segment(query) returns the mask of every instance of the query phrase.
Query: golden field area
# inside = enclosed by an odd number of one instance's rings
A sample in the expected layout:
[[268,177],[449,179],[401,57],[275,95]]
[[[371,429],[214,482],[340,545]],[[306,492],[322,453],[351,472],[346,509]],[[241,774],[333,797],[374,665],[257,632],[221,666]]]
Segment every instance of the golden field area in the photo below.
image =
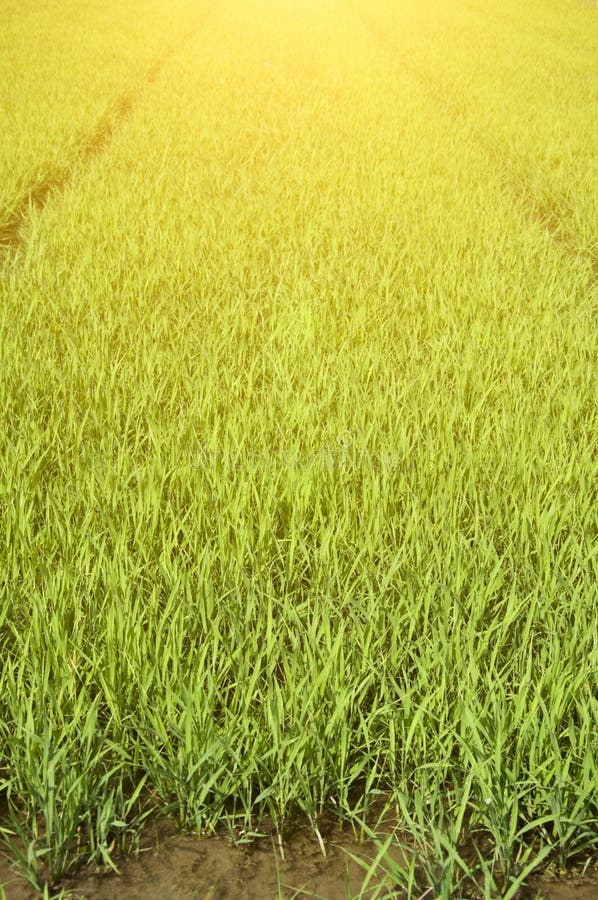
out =
[[0,24],[0,840],[16,872],[0,891],[10,900],[24,883],[47,896],[77,896],[71,880],[96,865],[119,866],[157,816],[180,831],[250,846],[269,834],[279,855],[300,826],[326,854],[325,825],[368,845],[359,889],[338,884],[339,897],[524,898],[539,873],[589,869],[598,851],[598,7],[577,0],[160,0],[2,0]]

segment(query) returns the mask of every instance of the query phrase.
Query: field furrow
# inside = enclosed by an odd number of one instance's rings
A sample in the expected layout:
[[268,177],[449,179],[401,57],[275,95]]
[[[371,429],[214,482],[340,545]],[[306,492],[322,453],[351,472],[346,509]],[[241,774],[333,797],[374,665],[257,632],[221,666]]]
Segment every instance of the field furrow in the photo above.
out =
[[596,279],[598,220],[597,212],[598,142],[592,123],[598,115],[598,80],[595,63],[598,52],[594,27],[583,32],[580,24],[595,25],[596,11],[577,9],[578,37],[584,36],[583,49],[569,47],[538,40],[534,12],[541,27],[543,10],[527,10],[520,29],[511,26],[515,10],[503,6],[500,13],[475,7],[473,16],[470,4],[414,3],[389,4],[370,7],[358,1],[350,4],[372,35],[395,61],[398,71],[405,71],[417,78],[441,113],[453,118],[454,127],[462,129],[466,138],[478,144],[487,154],[489,168],[501,172],[506,187],[536,221],[577,254],[588,259]]
[[30,205],[42,205],[50,190],[61,188],[76,161],[96,151],[108,137],[143,86],[155,78],[165,59],[199,26],[210,4],[179,0],[166,11],[162,3],[149,1],[144,6],[144,15],[136,19],[118,3],[89,3],[83,14],[76,3],[62,3],[58,17],[53,4],[9,4],[1,12],[0,51],[0,110],[2,117],[2,134],[0,141],[0,248],[15,243],[21,223]]

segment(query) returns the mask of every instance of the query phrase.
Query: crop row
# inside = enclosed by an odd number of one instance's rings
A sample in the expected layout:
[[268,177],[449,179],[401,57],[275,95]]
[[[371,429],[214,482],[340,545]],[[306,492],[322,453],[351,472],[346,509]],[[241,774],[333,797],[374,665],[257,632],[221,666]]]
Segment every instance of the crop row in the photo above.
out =
[[53,3],[5,2],[0,13],[0,109],[2,113],[2,130],[0,136],[0,228],[38,186],[61,180],[77,158],[90,135],[110,126],[123,98],[139,88],[163,53],[178,43],[208,5],[181,0],[167,6],[159,0],[144,0],[142,15],[134,13],[129,6],[113,1],[81,4],[65,0],[58,7]]

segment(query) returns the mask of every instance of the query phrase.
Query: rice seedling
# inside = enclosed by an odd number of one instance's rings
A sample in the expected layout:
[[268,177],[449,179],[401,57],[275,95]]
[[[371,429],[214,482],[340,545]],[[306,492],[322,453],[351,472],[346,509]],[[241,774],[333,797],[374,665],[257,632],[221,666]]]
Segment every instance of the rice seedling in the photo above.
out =
[[[84,33],[88,16],[98,25],[88,46],[66,42],[40,62],[38,77],[64,59],[65,102],[47,102],[24,80],[22,111],[37,142],[2,186],[0,224],[9,222],[25,185],[68,171],[59,188],[20,212],[19,239],[0,252],[0,782],[7,809],[1,832],[20,868],[40,891],[60,890],[61,878],[89,860],[114,866],[117,847],[131,847],[151,811],[167,812],[181,829],[208,835],[224,825],[249,837],[271,821],[279,854],[295,816],[303,815],[323,849],[322,818],[330,814],[379,840],[376,864],[408,896],[514,895],[533,871],[554,857],[562,867],[595,853],[598,812],[597,446],[595,221],[590,56],[598,26],[585,7],[549,0],[544,18],[527,21],[511,1],[492,14],[460,3],[302,1],[224,0],[216,5],[150,0],[143,22],[123,5],[77,7],[60,2]],[[135,101],[94,155],[72,151],[80,135],[93,133],[111,103],[133,91]],[[20,125],[2,135],[5,159],[20,159]],[[33,31],[10,5],[10,28],[25,49]],[[376,815],[383,797],[398,823],[389,835]],[[2,58],[3,72],[27,70],[24,60]],[[106,61],[112,33],[122,50],[118,61]],[[539,58],[546,60],[545,94],[540,91]],[[524,99],[538,99],[527,124]],[[363,891],[377,889],[371,869]]]

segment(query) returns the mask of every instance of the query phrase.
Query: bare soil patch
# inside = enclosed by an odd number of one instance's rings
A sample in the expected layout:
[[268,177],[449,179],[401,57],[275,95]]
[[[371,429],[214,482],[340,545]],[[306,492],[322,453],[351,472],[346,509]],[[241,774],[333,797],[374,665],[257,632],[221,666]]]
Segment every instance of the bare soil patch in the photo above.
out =
[[[178,834],[166,823],[156,823],[145,832],[137,855],[117,860],[119,873],[97,867],[82,870],[64,884],[70,897],[79,900],[163,900],[168,897],[183,900],[279,900],[310,896],[332,900],[345,900],[358,895],[365,872],[351,857],[350,853],[366,860],[376,855],[372,842],[358,840],[349,829],[330,828],[323,833],[326,852],[324,856],[310,826],[298,826],[284,843],[284,859],[273,836],[263,837],[247,845],[235,844],[229,836],[204,837]],[[549,871],[531,883],[521,894],[520,900],[598,900],[598,866],[584,871],[574,871],[558,876]],[[8,859],[0,857],[0,883],[4,888],[6,900],[35,900],[39,895],[11,870]],[[400,896],[389,892],[386,897]]]

